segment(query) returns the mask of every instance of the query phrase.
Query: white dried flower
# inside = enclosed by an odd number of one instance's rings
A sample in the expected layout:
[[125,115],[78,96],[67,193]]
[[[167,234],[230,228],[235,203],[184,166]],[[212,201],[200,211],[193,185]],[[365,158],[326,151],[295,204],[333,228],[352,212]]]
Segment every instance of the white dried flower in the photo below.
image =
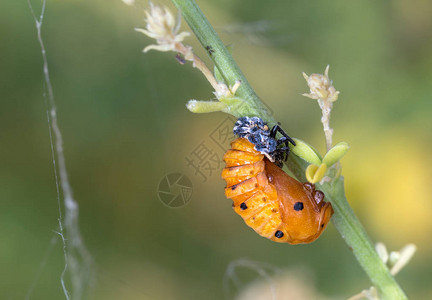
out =
[[304,78],[305,78],[310,89],[310,93],[308,94],[306,93],[301,95],[317,100],[320,99],[320,100],[333,102],[338,99],[339,92],[333,87],[332,82],[328,77],[329,65],[327,65],[324,75],[320,74],[312,74],[309,76],[305,73],[303,73]]
[[389,255],[386,247],[384,243],[380,242],[378,242],[375,247],[376,251],[378,254],[381,260],[386,264],[387,264],[389,257]]
[[[408,244],[403,247],[400,251],[393,251],[389,253],[386,247],[382,242],[378,242],[375,248],[379,256],[384,263],[389,269],[392,276],[395,276],[409,262],[415,253],[417,249],[416,245],[412,244]],[[359,300],[365,298],[369,300],[379,300],[379,298],[375,287],[371,286],[369,289],[361,291],[362,292],[351,297],[347,300]]]
[[417,248],[415,244],[408,244],[403,247],[400,251],[393,251],[388,253],[386,246],[380,242],[376,244],[376,249],[381,259],[389,268],[390,272],[393,276],[397,274],[411,259],[415,253]]
[[[406,266],[411,259],[415,253],[417,249],[415,245],[413,244],[409,244],[405,246],[398,252],[398,258],[392,264],[390,272],[393,276],[397,274],[402,268]],[[392,255],[391,254],[390,252],[390,258]]]
[[365,299],[372,300],[378,300],[380,299],[378,295],[378,293],[375,287],[373,287],[373,286],[368,289],[363,290],[362,292],[351,297],[346,300],[361,300]]
[[236,81],[234,85],[235,86],[229,87],[224,83],[218,83],[217,87],[215,88],[214,95],[215,95],[217,99],[232,97],[233,97],[240,86],[241,85],[241,81]]
[[135,0],[123,0],[121,1],[127,5],[130,5],[131,6],[135,4]]
[[312,74],[309,76],[303,72],[303,77],[305,78],[310,89],[310,93],[308,94],[306,93],[301,95],[317,100],[317,101],[322,111],[322,116],[321,120],[323,127],[326,139],[326,147],[328,152],[332,147],[332,138],[333,130],[330,126],[330,116],[333,104],[338,98],[339,92],[333,87],[332,82],[328,76],[329,66],[328,64],[325,70],[324,75],[320,74]]
[[150,11],[145,10],[146,18],[146,29],[139,28],[135,28],[135,30],[155,39],[157,44],[146,46],[143,51],[146,52],[152,49],[162,51],[175,51],[178,44],[182,42],[184,38],[191,34],[188,32],[183,32],[179,33],[181,23],[179,15],[176,19],[166,6],[163,7],[154,5],[150,1]]

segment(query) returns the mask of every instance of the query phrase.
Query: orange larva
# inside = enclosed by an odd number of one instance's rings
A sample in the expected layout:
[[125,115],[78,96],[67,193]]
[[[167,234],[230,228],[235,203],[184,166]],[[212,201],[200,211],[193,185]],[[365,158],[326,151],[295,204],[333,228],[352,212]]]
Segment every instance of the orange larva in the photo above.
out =
[[225,153],[224,158],[226,165],[222,172],[222,177],[227,183],[225,190],[226,197],[232,199],[234,211],[243,218],[246,224],[262,236],[277,242],[285,242],[290,244],[309,243],[315,240],[321,235],[333,214],[333,210],[329,202],[324,202],[324,194],[309,183],[301,183],[288,175],[282,169],[272,162],[261,152],[256,150],[255,145],[245,138],[239,138],[231,143],[231,149]]

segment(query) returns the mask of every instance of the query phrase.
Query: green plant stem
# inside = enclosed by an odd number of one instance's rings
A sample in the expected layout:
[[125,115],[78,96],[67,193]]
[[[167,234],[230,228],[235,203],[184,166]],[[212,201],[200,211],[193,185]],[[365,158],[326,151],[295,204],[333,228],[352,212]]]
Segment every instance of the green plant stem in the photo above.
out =
[[377,288],[382,299],[407,299],[407,297],[401,289],[398,284],[390,273],[385,263],[384,265],[376,252],[372,242],[358,219],[352,210],[347,201],[344,190],[344,182],[343,177],[339,177],[328,183],[323,184],[319,188],[324,191],[328,201],[330,201],[335,212],[332,218],[332,222],[345,240],[348,245],[376,288]]
[[[332,218],[333,223],[363,268],[380,295],[381,299],[390,300],[399,300],[408,299],[374,249],[374,245],[348,203],[345,196],[343,178],[333,176],[333,180],[318,187],[325,193],[327,200],[331,202],[335,212]],[[242,108],[242,113],[247,113],[248,116],[258,116],[267,122],[271,126],[276,124],[276,120],[270,114],[249,84],[234,60],[194,0],[171,0],[181,12],[184,18],[197,37],[204,48],[211,47],[212,51],[209,55],[228,85],[232,86],[240,79],[241,85],[236,94],[237,97],[244,99],[247,109]],[[296,156],[291,155],[287,166],[299,180],[305,181],[305,170],[308,164]]]
[[182,13],[183,16],[198,39],[205,49],[211,49],[211,55],[209,55],[220,72],[228,86],[233,86],[238,81],[242,82],[236,93],[239,96],[247,102],[245,107],[250,115],[260,115],[264,120],[270,124],[275,123],[273,119],[261,100],[255,93],[240,69],[219,37],[198,6],[194,1],[173,0],[173,2]]

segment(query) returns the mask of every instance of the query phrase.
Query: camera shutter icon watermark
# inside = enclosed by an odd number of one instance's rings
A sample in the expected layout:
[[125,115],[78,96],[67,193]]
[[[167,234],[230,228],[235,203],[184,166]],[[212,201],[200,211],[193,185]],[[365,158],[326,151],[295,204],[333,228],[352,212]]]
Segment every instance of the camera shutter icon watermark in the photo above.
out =
[[179,208],[187,204],[190,200],[192,196],[193,190],[193,186],[191,181],[186,175],[179,173],[171,173],[163,177],[159,183],[158,188],[158,196],[161,202],[168,207],[173,208]]

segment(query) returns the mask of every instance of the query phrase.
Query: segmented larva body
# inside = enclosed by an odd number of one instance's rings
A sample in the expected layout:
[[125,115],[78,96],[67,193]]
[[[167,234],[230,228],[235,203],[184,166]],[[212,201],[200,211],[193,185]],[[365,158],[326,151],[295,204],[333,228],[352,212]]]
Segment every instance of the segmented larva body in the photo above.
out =
[[225,190],[226,197],[232,199],[234,211],[243,218],[246,224],[262,236],[277,242],[285,242],[290,244],[309,243],[318,238],[330,220],[333,210],[330,203],[323,201],[325,195],[320,191],[316,190],[312,184],[308,183],[303,184],[291,177],[287,174],[258,151],[254,149],[254,145],[245,138],[239,138],[231,143],[231,149],[225,153],[224,158],[226,165],[222,172],[222,177],[227,183]]

